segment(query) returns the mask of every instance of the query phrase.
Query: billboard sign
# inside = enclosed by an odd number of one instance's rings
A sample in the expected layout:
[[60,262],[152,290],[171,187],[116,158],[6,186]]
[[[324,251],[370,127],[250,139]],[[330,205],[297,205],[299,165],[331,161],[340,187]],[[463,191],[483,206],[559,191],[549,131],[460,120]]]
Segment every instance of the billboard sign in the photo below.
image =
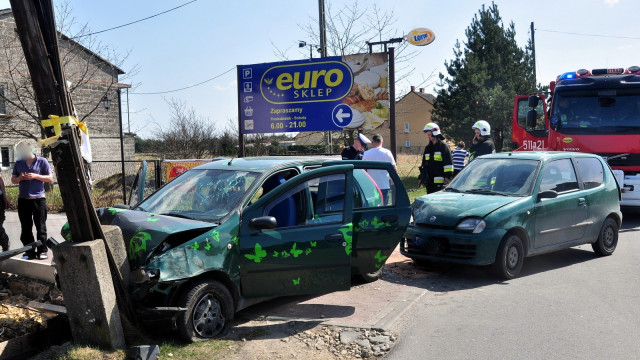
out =
[[433,31],[427,28],[418,28],[410,31],[405,37],[406,40],[413,45],[420,46],[425,46],[431,44],[435,39],[435,35]]
[[380,126],[389,119],[388,64],[386,52],[377,54],[362,54],[339,57],[329,57],[320,59],[246,65],[238,66],[239,111],[242,129],[244,134],[257,133],[295,132],[314,131],[338,131],[346,129],[372,129]]

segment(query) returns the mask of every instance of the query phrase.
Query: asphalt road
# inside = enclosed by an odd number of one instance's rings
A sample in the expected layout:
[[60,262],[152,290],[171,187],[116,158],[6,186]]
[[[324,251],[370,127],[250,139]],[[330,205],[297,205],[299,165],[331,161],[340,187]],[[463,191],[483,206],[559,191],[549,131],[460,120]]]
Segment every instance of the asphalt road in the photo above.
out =
[[471,267],[452,267],[440,270],[441,276],[434,278],[426,285],[429,290],[395,325],[400,337],[387,359],[640,359],[640,213],[625,213],[617,249],[612,256],[600,258],[595,256],[589,245],[526,259],[521,277],[505,282],[496,281],[488,270]]

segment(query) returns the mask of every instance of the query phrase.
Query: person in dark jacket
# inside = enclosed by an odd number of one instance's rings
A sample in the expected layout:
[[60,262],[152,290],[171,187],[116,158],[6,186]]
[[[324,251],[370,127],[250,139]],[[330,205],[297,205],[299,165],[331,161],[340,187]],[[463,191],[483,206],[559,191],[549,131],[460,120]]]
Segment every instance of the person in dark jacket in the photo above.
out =
[[491,130],[490,125],[487,121],[483,120],[478,120],[472,127],[475,131],[475,135],[472,141],[472,145],[470,148],[470,155],[469,162],[478,157],[484,155],[488,154],[495,153],[495,146],[493,140],[491,136]]
[[342,153],[341,151],[342,160],[361,160],[367,147],[371,142],[365,135],[359,134],[354,144],[343,149]]
[[426,186],[427,194],[436,192],[442,190],[445,185],[451,180],[453,173],[453,163],[451,153],[449,146],[445,143],[445,139],[436,123],[428,123],[424,128],[424,133],[427,135],[429,142],[424,151],[418,184],[419,188]]

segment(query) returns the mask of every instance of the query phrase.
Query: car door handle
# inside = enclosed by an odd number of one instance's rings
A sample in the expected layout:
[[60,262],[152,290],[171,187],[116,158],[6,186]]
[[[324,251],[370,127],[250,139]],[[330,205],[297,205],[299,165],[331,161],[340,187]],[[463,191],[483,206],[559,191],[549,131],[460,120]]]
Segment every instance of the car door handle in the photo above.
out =
[[339,233],[340,234],[336,234],[326,235],[325,237],[325,241],[335,243],[341,242],[345,239],[344,238],[343,234]]
[[397,221],[398,217],[399,216],[394,214],[392,215],[385,215],[381,217],[381,220],[386,223],[394,223]]
[[585,198],[579,198],[578,201],[578,205],[581,206],[587,206],[587,203]]

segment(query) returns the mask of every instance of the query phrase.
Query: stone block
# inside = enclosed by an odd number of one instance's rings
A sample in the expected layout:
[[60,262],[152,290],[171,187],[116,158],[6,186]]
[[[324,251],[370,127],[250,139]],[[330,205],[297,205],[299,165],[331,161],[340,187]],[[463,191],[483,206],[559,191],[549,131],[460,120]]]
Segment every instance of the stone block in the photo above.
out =
[[107,258],[105,246],[102,239],[78,243],[64,243],[52,249],[61,285],[73,338],[76,343],[97,346],[107,348],[124,348],[125,341],[118,306]]
[[114,258],[114,260],[122,276],[125,286],[128,286],[129,282],[130,269],[127,254],[127,249],[124,242],[122,232],[119,227],[111,225],[103,225],[102,227],[106,243],[110,250]]

